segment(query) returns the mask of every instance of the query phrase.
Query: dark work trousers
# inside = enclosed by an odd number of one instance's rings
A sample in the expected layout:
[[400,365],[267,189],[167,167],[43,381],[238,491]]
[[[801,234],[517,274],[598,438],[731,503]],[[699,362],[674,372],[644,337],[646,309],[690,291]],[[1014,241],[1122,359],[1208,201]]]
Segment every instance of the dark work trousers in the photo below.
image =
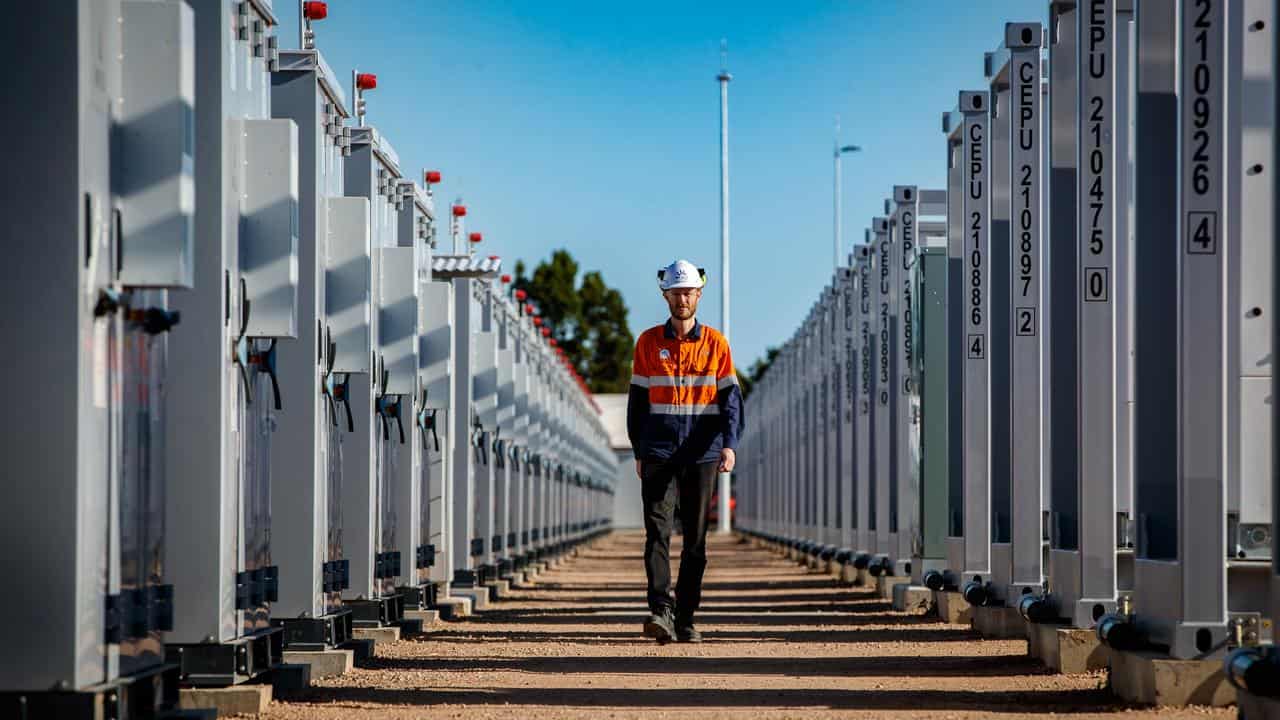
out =
[[[644,460],[641,469],[646,536],[645,561],[648,584],[647,596],[651,613],[660,614],[673,609],[677,618],[691,621],[701,602],[702,579],[706,565],[706,538],[709,504],[717,476],[718,462],[673,464],[657,460]],[[679,575],[674,606],[671,593],[670,553],[670,538],[678,496],[683,539]]]

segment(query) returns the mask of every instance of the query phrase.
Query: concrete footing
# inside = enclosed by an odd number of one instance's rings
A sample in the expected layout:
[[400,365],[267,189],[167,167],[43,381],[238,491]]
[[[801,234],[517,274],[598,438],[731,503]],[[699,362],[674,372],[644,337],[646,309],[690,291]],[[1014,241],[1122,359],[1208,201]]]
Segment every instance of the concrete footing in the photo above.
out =
[[359,640],[371,640],[377,643],[389,643],[401,640],[401,628],[397,626],[384,626],[382,627],[355,627],[352,631],[352,638]]
[[407,620],[414,620],[420,622],[422,626],[420,632],[439,622],[440,616],[439,610],[433,609],[424,609],[422,610],[408,610],[404,611],[404,618]]
[[912,585],[907,582],[895,585],[892,589],[892,606],[895,611],[915,613],[929,613],[933,607],[932,591],[925,587]]
[[1110,650],[1110,686],[1115,695],[1125,701],[1152,705],[1169,706],[1206,705],[1220,708],[1236,702],[1236,691],[1225,677],[1221,660],[1176,660],[1159,653]]
[[495,600],[509,597],[511,589],[511,585],[510,581],[502,579],[497,579],[485,584],[490,590],[490,599]]
[[1269,698],[1256,695],[1244,690],[1237,690],[1238,720],[1280,720],[1280,698]]
[[944,623],[970,625],[973,618],[972,607],[963,597],[961,593],[952,591],[934,591],[934,604],[940,618]]
[[1082,629],[1042,623],[1026,623],[1029,655],[1039,660],[1051,670],[1066,674],[1077,674],[1106,668],[1110,654],[1109,648],[1101,643],[1093,629]]
[[892,601],[894,596],[894,588],[899,585],[910,585],[910,576],[890,576],[882,575],[875,578],[875,584],[877,595],[884,600]]
[[438,598],[436,602],[436,607],[440,614],[441,619],[446,620],[456,620],[470,616],[473,612],[472,607],[472,602],[470,598],[451,595],[450,597],[444,598]]
[[179,690],[179,709],[215,709],[219,716],[236,715],[257,715],[265,712],[272,699],[272,686],[268,684],[244,684],[221,688],[183,688]]
[[450,592],[452,597],[459,597],[468,599],[470,602],[470,608],[472,612],[478,612],[488,609],[490,604],[490,590],[486,585],[481,587],[465,588],[452,588]]
[[285,663],[310,665],[310,674],[312,679],[319,679],[338,676],[350,671],[354,666],[354,654],[351,649],[334,649],[318,651],[285,651],[282,656]]
[[1005,606],[987,607],[972,607],[972,628],[985,638],[1026,638],[1028,632],[1026,622],[1017,609]]

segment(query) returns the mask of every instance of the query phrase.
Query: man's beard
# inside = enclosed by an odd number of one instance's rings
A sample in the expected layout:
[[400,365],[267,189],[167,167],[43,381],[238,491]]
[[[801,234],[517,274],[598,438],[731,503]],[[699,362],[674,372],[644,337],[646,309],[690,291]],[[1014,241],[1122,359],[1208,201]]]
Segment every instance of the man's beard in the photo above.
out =
[[681,320],[692,318],[696,312],[696,305],[683,307],[672,305],[669,307],[672,317]]

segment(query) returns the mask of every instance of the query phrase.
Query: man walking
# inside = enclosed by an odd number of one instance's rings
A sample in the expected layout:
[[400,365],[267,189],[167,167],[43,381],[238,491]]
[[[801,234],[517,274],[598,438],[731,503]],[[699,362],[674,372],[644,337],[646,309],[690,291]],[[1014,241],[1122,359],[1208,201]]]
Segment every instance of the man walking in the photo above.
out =
[[[644,626],[644,634],[664,644],[674,639],[683,642],[702,642],[692,619],[700,604],[702,579],[706,564],[706,538],[709,505],[718,472],[732,472],[742,420],[742,397],[727,341],[721,333],[696,321],[696,310],[706,278],[705,271],[682,259],[658,271],[658,284],[671,313],[668,322],[642,332],[636,344],[627,415],[628,433],[635,453],[637,473],[641,480],[646,532],[645,557],[650,615]],[[671,593],[669,545],[677,498],[683,537],[679,575],[674,602]]]

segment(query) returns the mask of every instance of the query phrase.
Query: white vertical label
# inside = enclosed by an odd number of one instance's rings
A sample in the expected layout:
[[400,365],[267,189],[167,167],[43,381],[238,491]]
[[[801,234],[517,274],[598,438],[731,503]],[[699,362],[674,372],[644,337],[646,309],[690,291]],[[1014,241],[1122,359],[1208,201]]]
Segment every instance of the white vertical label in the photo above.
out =
[[[896,278],[898,293],[896,300],[899,331],[898,350],[897,384],[901,395],[908,396],[915,392],[912,370],[914,361],[914,329],[912,325],[912,304],[914,290],[912,286],[912,268],[915,264],[917,239],[916,232],[917,196],[915,186],[895,187],[896,217],[898,240],[893,251],[897,265]],[[900,425],[903,418],[910,424],[910,413],[903,412],[900,416]],[[906,441],[905,430],[902,440]]]
[[[1225,553],[1224,412],[1224,312],[1225,306],[1224,253],[1219,252],[1226,195],[1224,185],[1226,92],[1225,29],[1226,0],[1184,0],[1181,4],[1180,169],[1181,237],[1179,405],[1181,412],[1179,435],[1180,456],[1179,505],[1196,511],[1180,513],[1178,532],[1182,570],[1182,619],[1188,622],[1226,623],[1226,606],[1221,565]],[[1181,635],[1174,640],[1174,653],[1187,652]]]
[[[871,322],[872,314],[871,291],[871,265],[870,258],[865,252],[858,266],[859,280],[859,332],[861,341],[859,351],[859,368],[860,386],[858,415],[869,418],[871,407],[872,397],[871,393],[873,333]],[[862,433],[867,433],[865,422]]]
[[1011,434],[1013,582],[1025,586],[1039,583],[1041,576],[1041,491],[1043,431],[1041,358],[1043,337],[1038,328],[1042,302],[1042,150],[1041,29],[1033,25],[1010,26],[1009,94],[1011,237],[1011,395],[1012,415]]
[[887,409],[891,393],[890,358],[892,350],[890,340],[891,308],[893,287],[892,278],[893,270],[891,236],[884,221],[878,219],[877,238],[877,248],[878,256],[877,273],[879,288],[877,299],[878,329],[879,338],[878,347],[877,401],[879,406]]
[[[1113,0],[1089,0],[1080,4],[1078,11],[1078,185],[1077,189],[1078,235],[1077,259],[1080,282],[1078,380],[1080,443],[1078,492],[1079,536],[1082,568],[1081,599],[1110,601],[1115,597],[1115,462],[1116,368],[1115,345],[1116,319],[1113,287],[1115,260],[1115,183],[1117,159],[1114,138],[1116,123],[1115,70],[1119,61],[1115,52],[1116,12]],[[1080,623],[1087,618],[1073,614]]]
[[990,569],[990,506],[989,367],[987,350],[989,327],[989,252],[990,222],[989,154],[990,96],[987,92],[961,92],[959,105],[963,116],[961,157],[963,212],[963,270],[966,358],[964,365],[964,444],[963,477],[964,501],[965,573],[987,573]]

